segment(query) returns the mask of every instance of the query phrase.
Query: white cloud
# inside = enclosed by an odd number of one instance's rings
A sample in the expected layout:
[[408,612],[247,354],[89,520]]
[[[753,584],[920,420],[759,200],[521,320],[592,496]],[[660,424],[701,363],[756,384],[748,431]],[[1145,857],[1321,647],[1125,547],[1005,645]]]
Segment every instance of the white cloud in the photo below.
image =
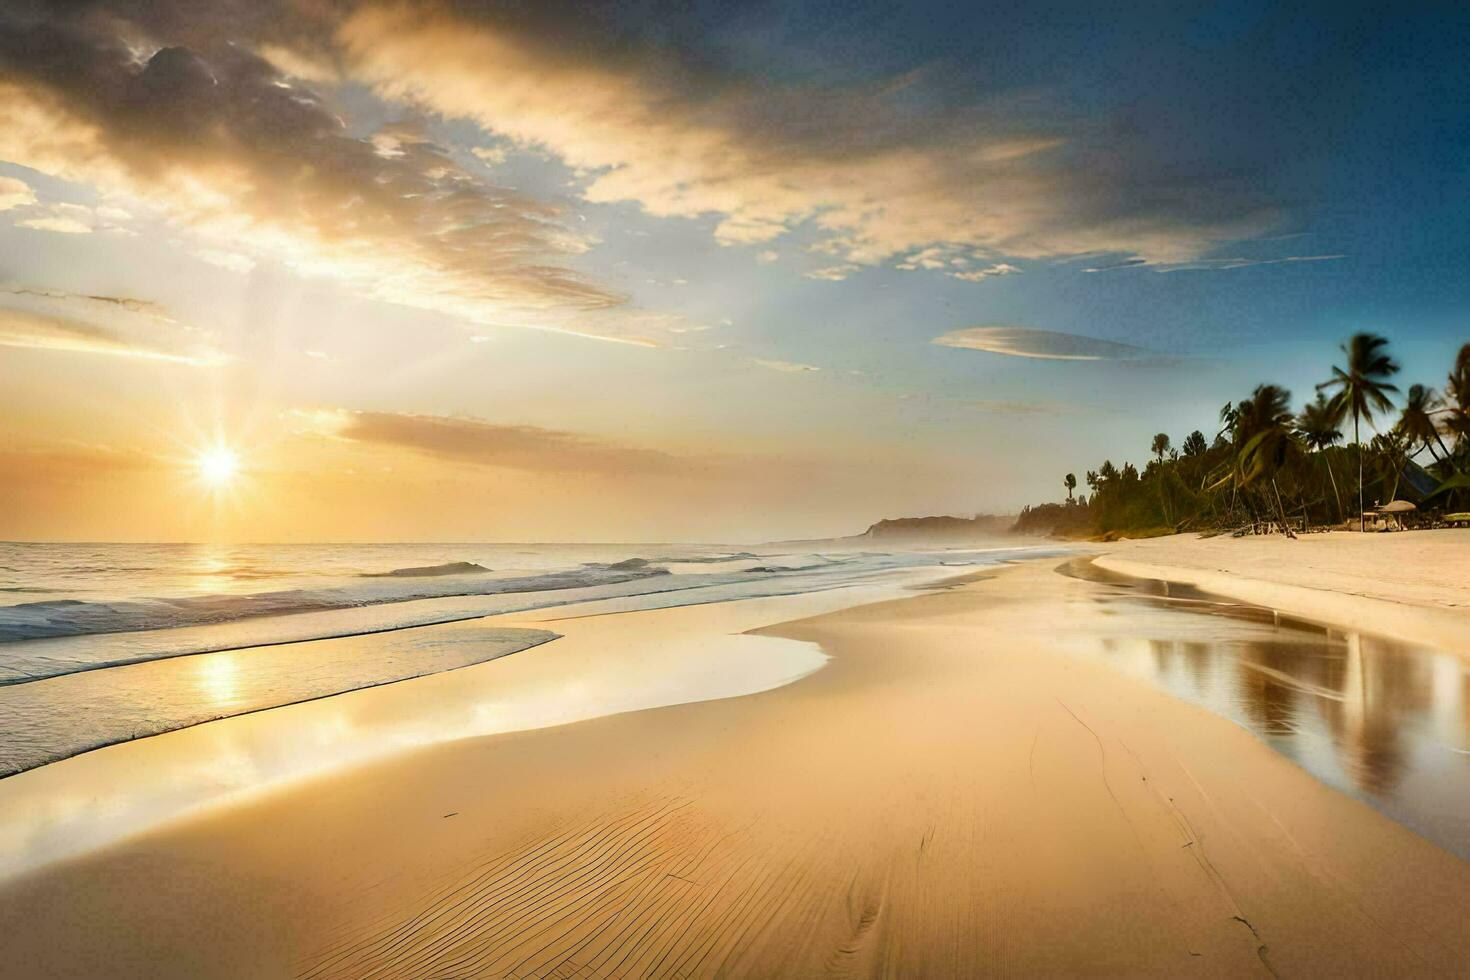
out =
[[23,228],[67,234],[91,234],[94,230],[91,225],[71,217],[52,215],[44,215],[16,222],[17,226]]
[[1149,356],[1149,352],[1134,346],[1086,336],[1017,326],[978,326],[950,332],[932,340],[935,345],[975,350],[1002,355],[1051,360],[1088,361],[1136,359]]
[[978,282],[986,279],[1018,273],[1020,269],[1013,265],[1006,263],[999,263],[982,268],[950,273],[953,277],[970,282]]
[[752,363],[758,366],[784,373],[804,373],[817,372],[822,369],[816,366],[802,363],[767,359],[752,359]]
[[251,272],[256,266],[255,260],[248,256],[235,252],[222,249],[210,248],[196,248],[192,254],[196,257],[207,263],[232,272],[243,274]]
[[506,162],[508,158],[508,151],[503,147],[473,147],[471,151],[473,155],[489,166],[497,166]]
[[130,235],[135,234],[120,223],[131,219],[131,215],[126,211],[113,206],[103,205],[96,208],[68,203],[57,203],[44,206],[43,210],[33,216],[16,222],[17,227],[67,234],[90,234],[96,232],[110,232]]
[[0,211],[8,210],[33,204],[37,201],[34,192],[27,183],[16,178],[0,176]]
[[829,281],[841,281],[847,279],[853,272],[857,271],[858,266],[853,264],[843,264],[843,265],[824,267],[809,271],[804,274],[805,278]]

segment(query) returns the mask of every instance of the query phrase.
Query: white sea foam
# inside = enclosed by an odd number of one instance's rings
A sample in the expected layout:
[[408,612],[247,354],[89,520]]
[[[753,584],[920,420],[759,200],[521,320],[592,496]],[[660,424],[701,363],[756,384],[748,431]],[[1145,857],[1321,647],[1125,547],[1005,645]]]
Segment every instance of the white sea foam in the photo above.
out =
[[[76,561],[43,577],[34,568],[58,560],[41,545],[31,572],[38,587],[57,588],[64,598],[0,608],[0,684],[0,774],[25,770],[105,744],[173,730],[207,721],[463,667],[546,641],[550,634],[506,636],[469,621],[493,615],[595,602],[601,611],[650,609],[817,592],[893,581],[893,574],[924,566],[989,564],[1044,552],[1040,549],[924,552],[757,553],[689,548],[594,548],[503,546],[470,565],[468,558],[424,562],[424,545],[411,554],[414,563],[389,563],[356,551],[230,555],[223,568],[273,568],[272,581],[311,583],[308,588],[124,598],[76,586],[77,576],[111,575],[107,582],[150,589],[184,580],[157,562],[159,545],[113,553],[130,569],[122,575]],[[5,545],[0,564],[10,574],[28,558]],[[385,567],[409,573],[364,575],[364,568]]]

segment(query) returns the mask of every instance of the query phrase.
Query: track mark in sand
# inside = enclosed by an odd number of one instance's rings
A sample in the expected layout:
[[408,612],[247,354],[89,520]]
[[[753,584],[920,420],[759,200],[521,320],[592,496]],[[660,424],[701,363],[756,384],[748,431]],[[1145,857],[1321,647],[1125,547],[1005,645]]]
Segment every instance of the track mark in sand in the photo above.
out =
[[1257,955],[1263,965],[1274,978],[1280,976],[1267,958],[1268,946],[1261,939],[1260,933],[1244,916],[1234,915],[1232,919],[1245,925],[1257,943]]
[[[1241,908],[1223,875],[1206,853],[1202,837],[1172,797],[1167,797],[1152,783],[1149,788],[1174,821],[1178,830],[1186,839],[1180,849],[1188,849],[1204,874],[1232,911],[1231,920],[1247,926],[1257,944],[1256,954],[1271,976],[1279,976],[1267,956],[1269,948],[1254,925],[1242,913]],[[1144,782],[1148,782],[1147,771],[1138,755],[1120,738],[1120,743],[1137,765]],[[1178,758],[1174,757],[1175,762],[1205,798],[1209,799],[1203,788]]]
[[1100,759],[1100,774],[1105,787],[1116,808],[1127,824],[1141,851],[1146,849],[1136,827],[1115,792],[1107,775],[1107,756],[1104,744],[1097,732],[1077,715],[1068,705],[1059,698],[1054,698],[1060,706],[1093,737],[1098,747]]

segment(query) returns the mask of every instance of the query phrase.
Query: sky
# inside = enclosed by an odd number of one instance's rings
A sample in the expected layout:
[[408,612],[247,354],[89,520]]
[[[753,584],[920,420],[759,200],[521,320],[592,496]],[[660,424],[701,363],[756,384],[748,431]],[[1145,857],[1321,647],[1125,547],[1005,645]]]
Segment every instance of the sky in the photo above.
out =
[[[1154,432],[1214,434],[1219,406],[1269,380],[1307,400],[1354,331],[1387,334],[1408,382],[1440,386],[1469,330],[1470,8],[1455,4],[1245,3],[1026,4],[496,3],[464,0],[11,0],[0,7],[0,540],[305,541],[748,541],[855,533],[882,517],[1006,512],[1063,496],[1062,475],[1145,457]],[[223,449],[238,466],[228,479],[199,466]]]

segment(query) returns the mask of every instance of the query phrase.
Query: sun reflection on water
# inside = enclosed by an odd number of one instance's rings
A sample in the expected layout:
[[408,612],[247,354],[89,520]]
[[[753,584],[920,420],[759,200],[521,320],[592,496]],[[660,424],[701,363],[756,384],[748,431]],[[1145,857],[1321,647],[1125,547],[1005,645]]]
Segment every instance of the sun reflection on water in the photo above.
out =
[[198,658],[198,684],[200,691],[218,706],[223,708],[233,704],[238,698],[238,680],[239,666],[236,656],[232,653],[218,653]]

